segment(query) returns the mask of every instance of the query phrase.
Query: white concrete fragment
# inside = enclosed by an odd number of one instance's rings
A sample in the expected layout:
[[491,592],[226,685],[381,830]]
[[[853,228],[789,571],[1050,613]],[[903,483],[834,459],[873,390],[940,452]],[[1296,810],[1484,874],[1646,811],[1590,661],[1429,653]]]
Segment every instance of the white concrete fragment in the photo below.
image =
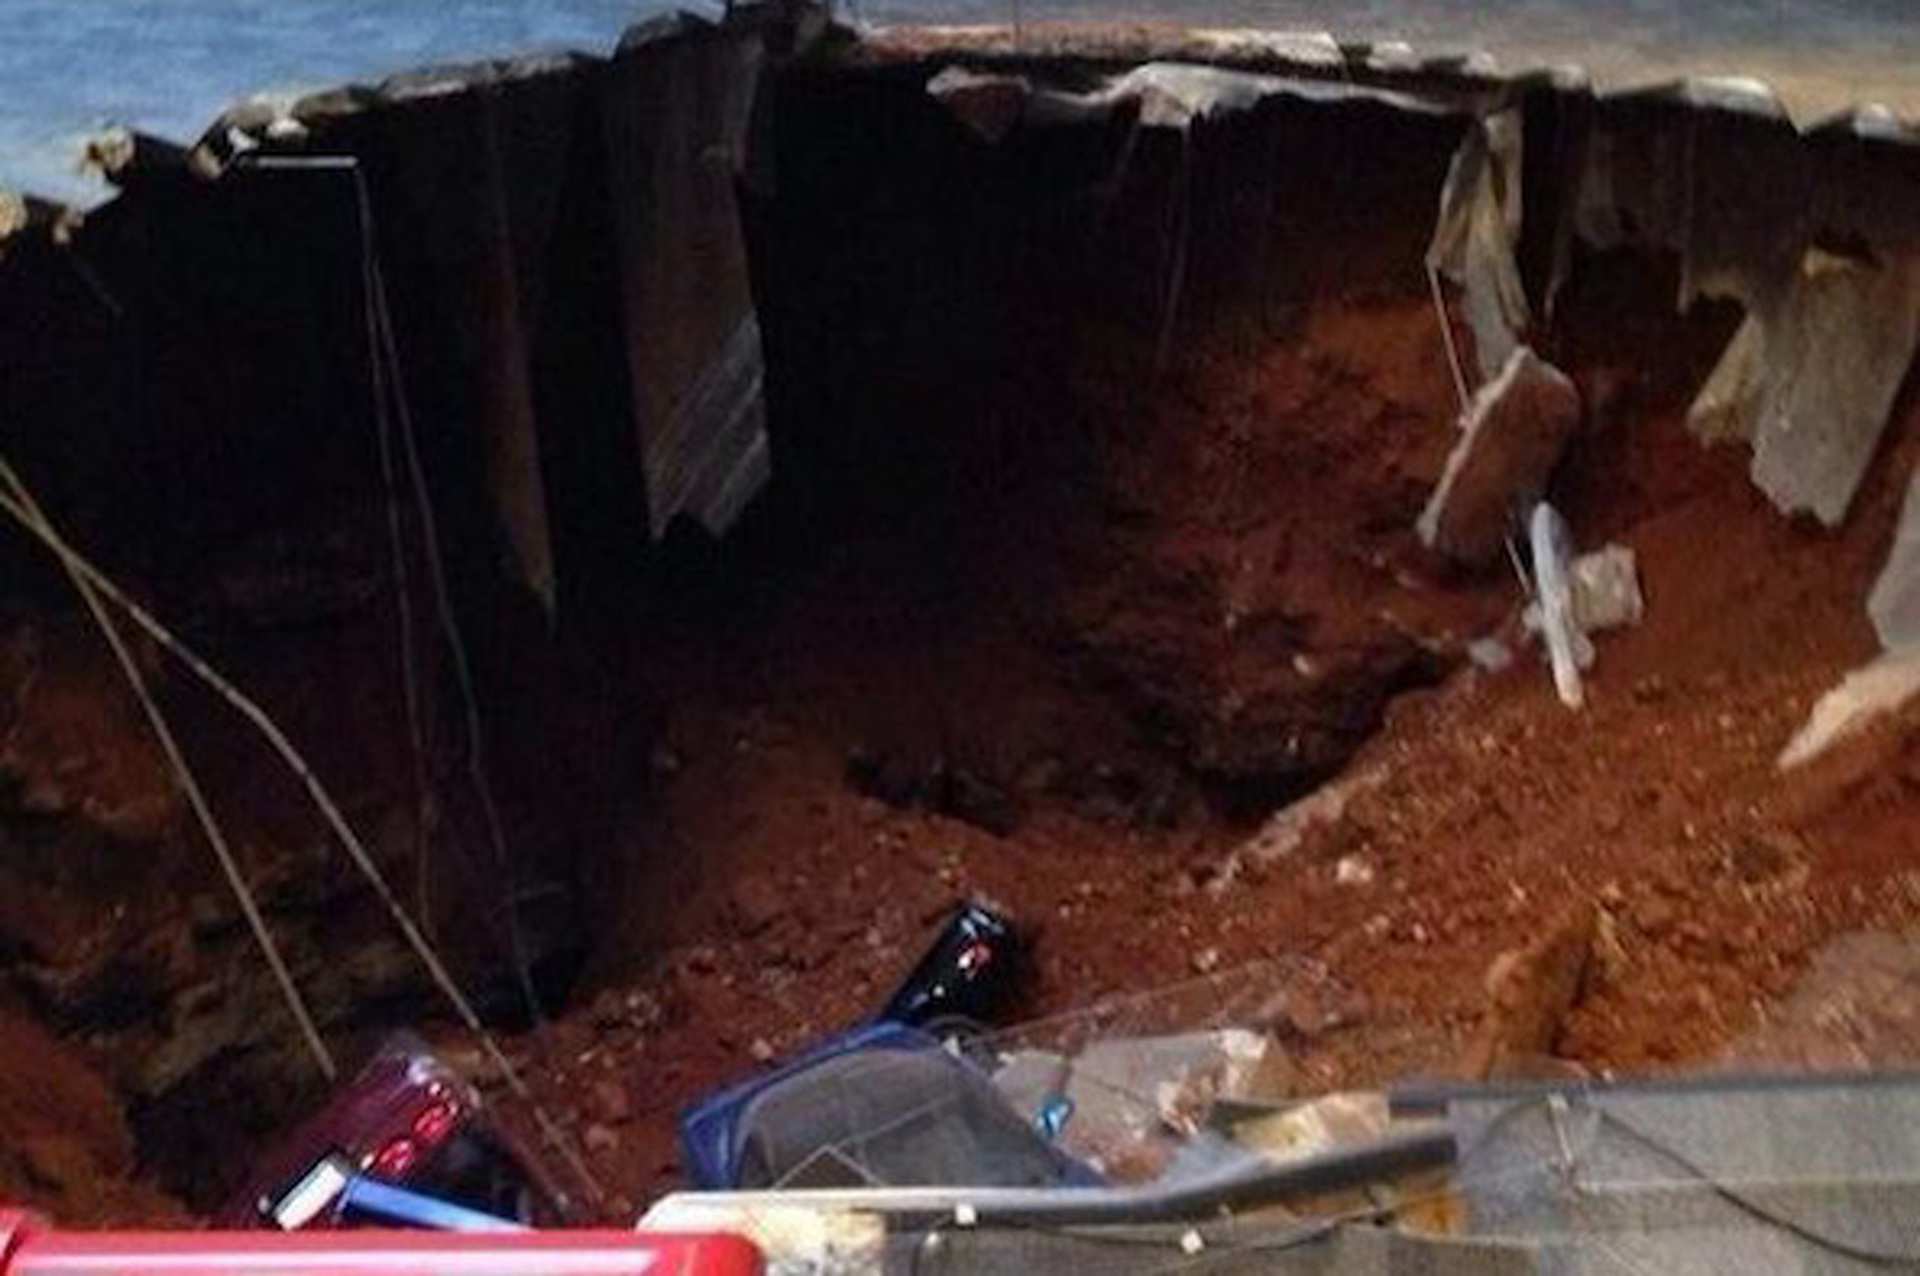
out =
[[1571,541],[1564,519],[1548,503],[1542,502],[1535,507],[1529,525],[1540,627],[1546,642],[1557,694],[1565,706],[1577,709],[1585,703],[1579,670],[1592,660],[1592,651],[1574,616],[1571,579]]
[[1777,759],[1777,767],[1783,771],[1806,763],[1839,742],[1857,733],[1876,720],[1899,709],[1920,692],[1920,647],[1886,653],[1848,675],[1817,702],[1806,721]]
[[1325,785],[1276,813],[1258,832],[1231,853],[1208,888],[1211,893],[1225,893],[1248,862],[1262,868],[1293,854],[1312,830],[1339,820],[1353,797],[1379,787],[1387,777],[1384,770],[1378,768],[1353,772]]
[[1830,527],[1841,524],[1886,426],[1892,403],[1920,339],[1920,255],[1894,256],[1878,264],[1809,249],[1789,286],[1758,299],[1688,414],[1691,427],[1704,439],[1743,437],[1753,442],[1752,479],[1783,513],[1810,512]]
[[1484,637],[1469,642],[1466,649],[1469,659],[1479,668],[1489,672],[1501,672],[1513,664],[1513,653],[1506,643],[1495,637]]
[[1644,614],[1644,600],[1640,588],[1635,554],[1631,548],[1617,544],[1609,544],[1600,550],[1579,556],[1571,565],[1570,577],[1572,613],[1575,624],[1585,633],[1639,624]]

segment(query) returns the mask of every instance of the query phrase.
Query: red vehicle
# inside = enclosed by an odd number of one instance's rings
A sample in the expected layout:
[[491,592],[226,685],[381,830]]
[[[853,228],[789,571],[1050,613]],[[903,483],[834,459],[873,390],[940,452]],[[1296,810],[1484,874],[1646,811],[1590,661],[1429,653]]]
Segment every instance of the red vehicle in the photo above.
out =
[[238,1193],[215,1216],[215,1226],[230,1228],[276,1228],[288,1231],[356,1225],[347,1188],[356,1177],[396,1186],[508,1223],[541,1228],[567,1222],[570,1203],[527,1150],[488,1119],[479,1091],[415,1039],[405,1035],[393,1038],[363,1070],[275,1151],[261,1161]]
[[758,1249],[741,1236],[608,1231],[521,1232],[514,1233],[356,1232],[351,1240],[323,1233],[73,1232],[49,1228],[31,1216],[0,1209],[0,1276],[102,1276],[317,1276],[499,1276],[503,1273],[540,1273],[570,1276],[638,1276],[642,1273],[682,1276],[755,1276],[764,1269]]

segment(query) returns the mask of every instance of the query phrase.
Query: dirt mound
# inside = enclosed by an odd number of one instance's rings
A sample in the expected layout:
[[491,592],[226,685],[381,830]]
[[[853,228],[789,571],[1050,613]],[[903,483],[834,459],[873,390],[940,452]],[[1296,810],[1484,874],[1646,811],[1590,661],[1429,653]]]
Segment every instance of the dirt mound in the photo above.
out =
[[136,1178],[134,1140],[124,1121],[116,1093],[86,1062],[19,1011],[0,1006],[0,1199],[34,1208],[71,1224],[120,1225],[181,1223],[186,1217],[179,1204]]
[[[1919,414],[1908,400],[1851,519],[1838,534],[1783,519],[1748,482],[1737,450],[1705,450],[1683,431],[1688,390],[1711,360],[1726,317],[1687,320],[1646,303],[1672,282],[1623,262],[1568,300],[1561,355],[1588,400],[1590,415],[1554,490],[1583,546],[1618,540],[1637,553],[1648,612],[1642,626],[1601,637],[1587,707],[1577,714],[1556,699],[1537,648],[1522,644],[1517,587],[1454,579],[1422,562],[1409,531],[1451,430],[1431,314],[1413,301],[1343,304],[1308,319],[1299,342],[1251,354],[1228,343],[1203,349],[1163,409],[1172,423],[1118,429],[1108,454],[1116,499],[1089,560],[1111,569],[1072,578],[1071,643],[976,612],[964,639],[914,642],[911,679],[888,663],[883,644],[843,647],[859,592],[845,577],[824,588],[837,608],[798,609],[754,651],[778,676],[717,678],[675,710],[661,805],[635,837],[675,848],[674,860],[711,866],[700,889],[678,892],[654,963],[611,980],[595,1011],[570,1018],[534,1051],[543,1094],[611,1135],[597,1142],[600,1171],[623,1193],[673,1181],[670,1123],[679,1105],[871,1011],[952,899],[981,891],[1019,913],[1039,934],[1039,976],[1028,1011],[1042,1013],[1268,956],[1311,963],[1340,991],[1290,1043],[1309,1085],[1375,1082],[1459,1068],[1487,1009],[1483,974],[1574,904],[1597,909],[1578,997],[1548,1052],[1592,1072],[1629,1072],[1712,1060],[1834,935],[1920,921],[1909,833],[1911,740],[1898,723],[1806,772],[1781,777],[1775,758],[1813,703],[1874,641],[1861,604],[1919,455]],[[894,719],[997,722],[1018,733],[1042,704],[1078,703],[1078,717],[1053,718],[1053,748],[1092,758],[1087,702],[1065,700],[1062,684],[1119,690],[1109,744],[1228,741],[1164,762],[1178,778],[1252,760],[1289,767],[1282,730],[1325,723],[1323,766],[1359,744],[1344,802],[1248,855],[1258,824],[1196,798],[1170,824],[1125,799],[1134,782],[1096,763],[1079,784],[1040,766],[1015,786],[1020,823],[1006,836],[849,785],[846,751],[865,737],[854,686],[869,668]],[[1454,665],[1458,643],[1490,631],[1516,650],[1500,673]],[[1396,696],[1405,662],[1447,653],[1443,686]],[[1302,699],[1311,661],[1322,678],[1352,678],[1364,695]],[[595,1115],[595,1084],[610,1082],[632,1095],[615,1118]],[[1631,349],[1666,349],[1672,361],[1633,362]],[[840,712],[823,712],[819,687],[838,687]]]

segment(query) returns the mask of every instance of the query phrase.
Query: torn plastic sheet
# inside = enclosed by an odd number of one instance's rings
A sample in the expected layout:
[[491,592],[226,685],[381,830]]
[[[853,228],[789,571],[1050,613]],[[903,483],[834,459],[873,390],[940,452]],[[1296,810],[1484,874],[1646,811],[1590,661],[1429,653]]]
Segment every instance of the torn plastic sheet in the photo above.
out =
[[749,125],[764,53],[758,35],[704,30],[669,40],[651,40],[626,50],[609,68],[604,104],[609,180],[618,232],[627,365],[648,495],[650,530],[658,538],[683,513],[717,535],[726,531],[771,475],[765,417],[762,346],[750,286],[734,183],[747,165]]
[[1875,451],[1920,336],[1920,255],[1895,255],[1877,264],[1809,249],[1789,287],[1763,297],[1741,327],[1690,410],[1689,425],[1703,438],[1746,438],[1753,444],[1752,479],[1783,513],[1810,512],[1830,527],[1842,522]]
[[1883,647],[1887,649],[1920,648],[1920,470],[1916,470],[1908,489],[1890,553],[1868,598],[1868,611]]
[[1807,719],[1777,759],[1778,769],[1785,770],[1807,763],[1841,741],[1859,733],[1876,719],[1896,711],[1920,693],[1920,648],[1909,648],[1887,653],[1849,674],[1815,704]]
[[1515,253],[1522,220],[1522,122],[1518,110],[1505,110],[1477,120],[1454,154],[1441,194],[1438,218],[1426,258],[1428,266],[1462,288],[1465,317],[1474,335],[1476,358],[1483,381],[1497,377],[1530,325],[1530,312]]

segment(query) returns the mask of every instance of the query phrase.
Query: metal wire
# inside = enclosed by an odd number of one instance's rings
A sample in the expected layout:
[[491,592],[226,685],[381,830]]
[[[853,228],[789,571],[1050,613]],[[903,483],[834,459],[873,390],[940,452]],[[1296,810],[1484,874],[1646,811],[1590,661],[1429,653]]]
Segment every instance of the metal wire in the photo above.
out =
[[321,816],[386,909],[464,1026],[474,1033],[484,1052],[516,1095],[527,1103],[543,1136],[597,1199],[604,1200],[605,1192],[578,1152],[568,1143],[473,1008],[431,944],[420,931],[364,845],[298,749],[259,704],[250,698],[68,543],[47,521],[36,518],[28,506],[11,494],[0,494],[0,508],[59,558],[65,566],[123,612],[253,726],[301,782]]
[[[270,932],[233,851],[200,786],[196,776],[115,621],[102,604],[95,587],[68,557],[61,556],[62,565],[108,644],[146,716],[155,737],[209,845],[319,1070],[331,1082],[339,1070]],[[31,533],[51,532],[51,527],[36,500],[7,458],[0,455],[0,480],[10,494],[7,509]]]

